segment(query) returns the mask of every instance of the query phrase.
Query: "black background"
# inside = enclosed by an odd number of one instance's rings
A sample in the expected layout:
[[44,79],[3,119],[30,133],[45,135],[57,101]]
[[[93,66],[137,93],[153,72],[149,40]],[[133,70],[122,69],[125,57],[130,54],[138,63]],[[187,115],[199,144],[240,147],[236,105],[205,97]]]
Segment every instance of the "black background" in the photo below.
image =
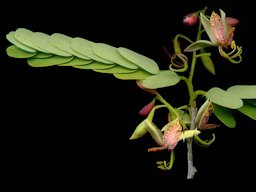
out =
[[[50,34],[57,32],[73,37],[78,36],[92,41],[105,43],[118,47],[126,47],[154,59],[162,69],[168,67],[168,58],[163,52],[163,46],[171,47],[171,40],[178,32],[193,37],[195,30],[182,24],[182,19],[184,15],[208,6],[209,10],[223,9],[228,16],[238,18],[240,22],[235,32],[236,43],[243,46],[243,62],[237,65],[231,64],[216,54],[215,60],[217,76],[212,76],[204,69],[199,67],[195,75],[195,87],[206,90],[213,86],[225,88],[237,84],[255,84],[255,35],[253,27],[255,18],[252,4],[245,1],[219,1],[179,0],[181,1],[135,2],[112,2],[108,1],[80,2],[73,1],[67,2],[10,2],[1,7],[0,66],[1,112],[2,148],[3,167],[7,170],[3,174],[10,187],[24,188],[33,186],[37,189],[45,188],[53,184],[53,188],[66,187],[79,187],[83,190],[90,186],[107,189],[121,189],[143,187],[159,187],[168,186],[168,190],[178,183],[184,183],[183,188],[190,183],[210,183],[209,187],[223,182],[227,186],[241,184],[245,187],[250,185],[255,173],[255,121],[243,115],[236,114],[237,124],[236,128],[232,129],[222,126],[213,131],[216,135],[216,141],[209,148],[200,148],[194,145],[194,163],[198,170],[193,181],[187,181],[186,145],[179,143],[176,149],[176,157],[172,171],[163,171],[156,168],[155,161],[169,158],[168,153],[148,153],[146,149],[156,144],[148,135],[138,140],[130,141],[129,139],[135,128],[143,119],[137,112],[153,97],[138,88],[134,81],[124,81],[107,74],[101,74],[91,71],[65,67],[33,68],[27,65],[25,60],[7,57],[5,50],[10,44],[5,37],[7,33],[21,27]],[[164,97],[172,103],[181,104],[187,97],[184,85],[176,85],[178,87],[161,90]],[[166,121],[165,116],[158,114],[159,123]],[[227,184],[228,179],[233,181]]]

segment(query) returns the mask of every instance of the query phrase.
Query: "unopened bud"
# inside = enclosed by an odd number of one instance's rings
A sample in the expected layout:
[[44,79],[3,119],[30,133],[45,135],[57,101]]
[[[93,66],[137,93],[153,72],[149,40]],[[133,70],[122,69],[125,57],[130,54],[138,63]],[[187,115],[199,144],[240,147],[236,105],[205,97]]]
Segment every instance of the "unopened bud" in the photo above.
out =
[[146,88],[142,85],[142,81],[141,80],[137,80],[136,82],[137,86],[143,90],[155,95],[157,92],[157,90],[155,89],[150,89]]
[[226,17],[226,21],[228,25],[232,26],[236,26],[239,22],[239,20],[235,18],[231,17]]
[[192,13],[188,14],[184,16],[183,21],[184,25],[189,26],[193,26],[197,23],[198,19],[197,15],[193,14],[195,13]]
[[145,120],[143,121],[138,125],[130,138],[130,140],[138,139],[139,138],[145,135],[147,132],[146,126],[147,126],[145,122]]
[[154,107],[155,105],[155,99],[149,103],[142,108],[139,112],[140,115],[144,116],[149,114]]

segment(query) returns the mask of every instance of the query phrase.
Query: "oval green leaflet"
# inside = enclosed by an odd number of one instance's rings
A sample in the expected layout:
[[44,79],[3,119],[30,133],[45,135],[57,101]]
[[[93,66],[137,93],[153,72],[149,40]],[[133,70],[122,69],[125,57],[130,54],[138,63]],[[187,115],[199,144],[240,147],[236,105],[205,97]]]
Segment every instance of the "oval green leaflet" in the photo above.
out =
[[220,106],[216,104],[213,104],[214,110],[213,112],[216,117],[226,126],[230,128],[235,128],[236,124],[236,121],[233,115],[232,116],[232,112],[231,110],[233,109],[230,109]]
[[13,45],[9,46],[6,50],[6,52],[9,57],[18,58],[28,58],[32,57],[37,54],[37,52],[31,53],[33,52],[28,52],[17,47],[18,46]]
[[30,47],[18,41],[14,36],[15,32],[13,31],[9,32],[6,36],[6,39],[13,44],[19,48],[25,51],[33,53],[37,52],[37,50]]
[[227,89],[227,93],[228,92],[232,94],[237,96],[242,99],[256,99],[256,85],[235,85],[230,87]]
[[158,74],[154,75],[152,75],[144,80],[143,81],[142,83],[145,88],[154,89],[166,87],[176,85],[180,80],[179,74],[178,76],[174,71],[166,70],[161,70]]
[[80,58],[87,60],[91,60],[91,58],[85,56],[80,54],[72,49],[71,47],[71,43],[73,38],[63,34],[57,33],[53,33],[50,37],[50,42],[55,46],[60,49],[73,55]]
[[48,58],[54,56],[53,54],[49,54],[42,52],[36,52],[38,53],[31,58],[42,58],[40,59],[44,58]]
[[243,101],[237,96],[233,94],[218,87],[214,87],[210,89],[205,93],[205,96],[213,103],[215,103],[221,106],[232,109],[237,109],[243,106]]
[[151,76],[152,74],[142,70],[137,70],[137,71],[129,73],[114,73],[113,75],[117,78],[123,80],[143,80]]
[[32,42],[33,33],[34,33],[33,31],[23,28],[19,28],[15,30],[14,37],[20,42],[31,48],[41,52],[44,52],[44,50],[39,48],[40,47],[35,46]]
[[105,59],[113,62],[116,63],[121,66],[130,69],[138,69],[138,66],[125,58],[119,53],[117,48],[107,44],[103,43],[95,43],[92,48],[95,54]]
[[40,50],[44,50],[46,54],[47,53],[54,54],[58,56],[69,57],[70,57],[73,55],[69,53],[60,49],[53,45],[50,41],[51,36],[47,34],[39,32],[35,32],[32,34],[32,38],[31,40],[34,45],[40,48]]
[[104,69],[94,69],[95,72],[106,73],[113,74],[126,73],[124,74],[128,73],[132,73],[138,70],[134,69],[132,69],[126,68],[118,65],[114,65],[116,66],[110,68]]
[[133,63],[134,63],[144,70],[148,72],[153,74],[157,74],[159,73],[159,69],[158,65],[154,60],[136,52],[131,50],[127,48],[121,47],[119,47],[118,50],[121,55]]
[[93,62],[93,60],[87,60],[76,57],[72,57],[74,58],[68,62],[61,64],[57,65],[60,66],[74,66],[81,65],[85,65],[89,64]]
[[256,120],[256,106],[248,102],[244,101],[244,104],[241,108],[237,109],[239,111],[245,115],[253,119],[254,120]]
[[103,69],[101,70],[105,69],[108,69],[113,67],[117,64],[107,64],[96,61],[94,61],[87,64],[83,65],[73,65],[74,68],[85,69],[90,69],[94,70]]
[[78,37],[76,37],[72,39],[71,43],[71,47],[72,49],[80,54],[93,60],[107,64],[112,64],[114,63],[110,61],[98,56],[93,52],[92,47],[95,42],[90,41],[86,39]]
[[256,99],[243,99],[243,101],[245,101],[255,106],[256,106]]
[[30,66],[35,67],[46,67],[51,66],[58,65],[71,61],[73,59],[73,55],[72,57],[65,57],[54,55],[56,56],[54,56],[47,58],[28,58],[27,61]]

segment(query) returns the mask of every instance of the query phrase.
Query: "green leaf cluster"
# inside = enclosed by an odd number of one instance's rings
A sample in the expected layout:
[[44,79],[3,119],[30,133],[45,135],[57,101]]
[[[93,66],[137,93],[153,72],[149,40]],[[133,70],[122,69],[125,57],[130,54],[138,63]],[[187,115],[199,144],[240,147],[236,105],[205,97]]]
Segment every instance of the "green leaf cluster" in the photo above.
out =
[[9,32],[6,36],[7,40],[13,44],[6,49],[7,55],[14,58],[22,59],[26,59],[28,64],[33,67],[64,66],[70,66],[81,69],[89,69],[101,73],[112,74],[119,79],[125,79],[142,80],[153,75],[159,74],[160,70],[157,64],[153,59],[124,47],[116,47],[103,43],[98,43],[79,37],[70,37],[66,35],[58,33],[54,33],[50,35],[40,32],[34,32],[25,28],[19,28],[14,31]]
[[235,85],[230,87],[226,90],[224,90],[218,87],[214,87],[208,90],[205,94],[206,98],[207,98],[214,104],[214,108],[213,112],[218,119],[225,125],[230,128],[234,128],[236,126],[236,122],[232,112],[234,110],[236,110],[249,117],[253,119],[254,120],[256,120],[256,85]]

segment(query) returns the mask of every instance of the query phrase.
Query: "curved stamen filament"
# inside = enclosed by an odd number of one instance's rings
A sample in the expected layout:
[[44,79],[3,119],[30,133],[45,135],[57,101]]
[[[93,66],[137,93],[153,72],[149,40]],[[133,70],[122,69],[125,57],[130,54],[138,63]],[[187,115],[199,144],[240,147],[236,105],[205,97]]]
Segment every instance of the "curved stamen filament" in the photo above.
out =
[[[224,51],[222,46],[219,46],[219,52],[221,56],[229,60],[230,62],[235,63],[240,63],[242,60],[242,55],[241,57],[242,51],[242,47],[240,46],[236,46],[234,42],[231,45],[232,50],[228,53],[227,53]],[[237,58],[238,58],[238,60],[234,59]]]
[[175,155],[174,150],[172,150],[170,155],[170,159],[168,163],[165,161],[158,161],[157,164],[159,166],[156,166],[160,169],[165,170],[170,170],[172,167],[175,159]]
[[[178,72],[183,72],[187,70],[188,68],[188,59],[184,54],[180,53],[178,54],[176,54],[172,55],[171,60],[171,64],[169,66],[170,70]],[[175,68],[179,68],[177,69],[173,68],[172,66],[177,67]]]

